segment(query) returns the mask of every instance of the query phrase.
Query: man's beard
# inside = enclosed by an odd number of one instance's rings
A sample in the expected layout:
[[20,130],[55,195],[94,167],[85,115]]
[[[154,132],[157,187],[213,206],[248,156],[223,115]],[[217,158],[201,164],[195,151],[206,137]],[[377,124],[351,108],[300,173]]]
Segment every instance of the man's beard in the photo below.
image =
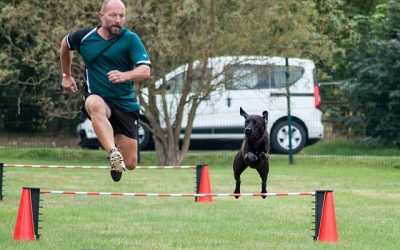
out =
[[119,35],[121,31],[121,27],[119,26],[103,26],[109,33],[111,35],[114,37],[115,37]]

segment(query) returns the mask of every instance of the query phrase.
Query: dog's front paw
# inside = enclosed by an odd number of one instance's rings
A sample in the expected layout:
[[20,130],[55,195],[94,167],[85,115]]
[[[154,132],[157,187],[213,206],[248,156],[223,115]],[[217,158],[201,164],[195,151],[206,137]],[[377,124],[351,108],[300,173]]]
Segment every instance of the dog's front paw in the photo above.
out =
[[[267,194],[267,192],[266,183],[262,183],[261,193],[263,194]],[[264,199],[268,196],[266,195],[265,195],[260,196]]]
[[261,152],[259,155],[260,159],[264,159],[265,160],[269,159],[269,153],[265,152]]
[[258,157],[254,154],[250,152],[245,155],[245,160],[246,160],[250,163],[254,163],[258,161]]
[[[265,195],[260,196],[264,199],[268,196],[266,195]],[[267,191],[265,190],[261,192],[264,194],[267,194]]]
[[238,199],[240,196],[240,192],[240,188],[236,187],[234,191],[234,194],[239,194],[239,195],[234,195],[235,199]]

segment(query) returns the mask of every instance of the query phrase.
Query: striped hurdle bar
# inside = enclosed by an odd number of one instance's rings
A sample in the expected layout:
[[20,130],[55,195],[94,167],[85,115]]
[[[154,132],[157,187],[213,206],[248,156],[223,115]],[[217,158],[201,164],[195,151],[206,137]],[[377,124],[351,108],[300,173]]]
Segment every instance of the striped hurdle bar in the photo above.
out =
[[321,190],[313,192],[300,192],[278,193],[246,193],[240,194],[228,193],[186,194],[170,194],[148,193],[135,193],[113,192],[93,192],[71,191],[49,190],[41,190],[38,188],[27,188],[23,188],[21,198],[14,235],[14,240],[32,240],[39,239],[38,227],[39,217],[39,208],[40,194],[78,195],[99,196],[105,195],[108,196],[121,196],[156,197],[206,197],[204,196],[221,197],[250,196],[315,196],[315,232],[314,239],[323,242],[337,242],[338,238],[335,215],[333,205],[333,201],[332,190]]
[[[13,168],[46,168],[67,169],[110,169],[110,166],[85,166],[65,165],[40,165],[20,164],[4,164],[4,167]],[[194,166],[138,166],[134,169],[195,169],[199,166],[192,165]]]
[[[4,196],[3,193],[4,182],[3,180],[5,170],[4,169],[5,167],[10,168],[34,168],[57,169],[110,169],[110,166],[97,166],[63,165],[44,165],[22,164],[16,164],[0,163],[0,201],[2,201]],[[154,169],[158,170],[169,169],[196,169],[196,188],[195,186],[196,193],[199,193],[202,185],[202,179],[207,178],[206,183],[209,184],[208,175],[208,165],[189,165],[187,166],[138,166],[134,169],[140,169],[145,170]],[[207,172],[207,177],[202,178],[204,172]],[[199,197],[195,196],[195,200],[197,201]],[[210,201],[209,199],[206,201]],[[209,189],[206,190],[209,191]]]
[[154,197],[205,197],[209,196],[214,197],[228,197],[249,196],[314,196],[316,192],[302,192],[280,193],[243,193],[239,194],[231,193],[176,193],[135,193],[113,192],[95,192],[73,191],[49,190],[41,190],[39,194],[50,194],[73,195],[78,195],[101,196],[103,195],[108,196],[137,196],[141,197],[145,196]]

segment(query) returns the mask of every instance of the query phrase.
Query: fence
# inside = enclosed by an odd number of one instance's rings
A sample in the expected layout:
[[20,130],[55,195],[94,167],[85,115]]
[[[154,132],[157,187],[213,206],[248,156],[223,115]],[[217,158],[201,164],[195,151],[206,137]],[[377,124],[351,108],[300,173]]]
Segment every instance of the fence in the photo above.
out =
[[[363,126],[359,115],[351,110],[348,101],[343,101],[340,85],[327,85],[323,84],[321,88],[322,101],[321,105],[323,130],[323,139],[315,144],[311,144],[316,140],[307,141],[311,146],[307,146],[294,157],[297,162],[305,160],[319,163],[329,161],[340,162],[347,162],[348,158],[361,160],[360,156],[376,157],[365,160],[366,164],[393,165],[399,160],[395,157],[400,154],[399,144],[396,146],[397,135],[393,134],[393,143],[381,144],[378,139],[392,135],[393,131],[390,127],[386,129],[382,127],[380,132],[382,136],[368,137],[362,135],[362,130],[366,130],[369,126]],[[0,108],[0,156],[16,159],[9,162],[17,162],[17,158],[23,151],[25,155],[33,150],[40,151],[44,154],[51,154],[45,150],[52,149],[51,156],[56,162],[65,158],[64,150],[79,150],[83,147],[90,148],[100,148],[98,141],[94,144],[84,144],[84,140],[93,142],[82,130],[78,131],[76,126],[85,120],[78,117],[72,120],[58,118],[43,124],[40,118],[42,114],[39,107],[4,105],[4,99]],[[205,158],[217,162],[223,157],[230,163],[234,157],[235,153],[241,146],[243,128],[239,127],[234,128],[227,128],[222,132],[218,118],[227,121],[238,120],[243,124],[243,119],[240,115],[238,109],[218,115],[213,124],[208,120],[201,125],[205,127],[210,126],[212,130],[194,128],[187,163],[198,162]],[[140,159],[143,164],[151,165],[156,163],[157,157],[154,151],[154,142],[148,138],[143,138],[149,135],[145,133],[139,135],[139,141],[144,140],[149,143],[145,148],[140,150]],[[308,121],[295,120],[295,113],[293,122],[301,125],[303,131],[295,127],[294,135],[296,131],[301,136],[292,138],[292,143],[308,136],[313,128],[305,126]],[[270,124],[271,136],[275,136],[275,141],[279,140],[279,133],[286,133],[284,127],[276,133],[274,133],[278,120],[274,124]],[[255,100],[244,100],[238,97],[229,99],[229,103],[242,103],[244,107]],[[400,112],[393,113],[391,125],[400,124]],[[271,154],[274,159],[284,160],[286,155]],[[271,114],[276,112],[277,107],[271,109],[266,102],[265,108]],[[87,152],[83,155],[94,155],[103,157],[104,153]],[[207,133],[211,134],[206,140],[194,140]],[[302,102],[297,102],[294,95],[291,106],[299,106]],[[212,138],[215,133],[225,133],[225,137]],[[201,122],[204,114],[200,113],[197,119]],[[310,116],[310,120],[320,118]],[[11,102],[13,97],[6,97]],[[379,113],[374,119],[379,120]],[[214,112],[211,108],[208,112]],[[369,132],[365,134],[377,134]],[[282,143],[286,140],[282,137]]]

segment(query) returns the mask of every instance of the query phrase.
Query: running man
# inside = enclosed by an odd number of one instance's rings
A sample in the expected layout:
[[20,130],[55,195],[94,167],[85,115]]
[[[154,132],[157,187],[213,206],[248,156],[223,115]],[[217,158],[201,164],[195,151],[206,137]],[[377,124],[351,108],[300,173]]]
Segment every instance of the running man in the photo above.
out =
[[120,0],[104,0],[99,15],[102,26],[86,29],[79,29],[65,36],[62,40],[60,50],[60,58],[62,74],[62,86],[64,91],[75,93],[79,91],[74,78],[71,74],[72,51],[77,51],[81,56],[85,64],[85,79],[84,106],[83,110],[91,120],[97,137],[109,156],[111,167],[110,171],[112,179],[116,182],[120,181],[122,174],[126,169],[133,170],[137,163],[137,125],[140,107],[133,90],[134,82],[149,79],[151,62],[144,46],[137,34],[130,30],[124,28],[125,18],[125,4]]

